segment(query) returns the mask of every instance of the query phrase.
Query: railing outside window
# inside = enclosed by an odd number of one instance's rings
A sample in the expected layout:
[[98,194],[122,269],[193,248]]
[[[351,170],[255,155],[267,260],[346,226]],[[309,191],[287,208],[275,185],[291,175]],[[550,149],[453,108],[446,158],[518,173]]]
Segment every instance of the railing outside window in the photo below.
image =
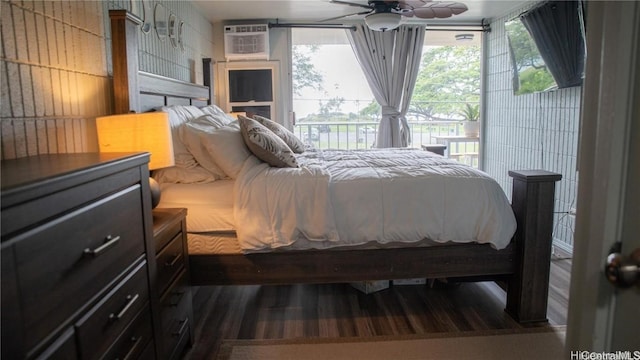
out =
[[[300,139],[311,144],[320,149],[366,149],[374,147],[377,136],[378,122],[351,121],[347,122],[329,121],[313,122],[301,121],[295,125],[294,132]],[[478,167],[478,137],[465,137],[461,121],[408,121],[411,132],[411,141],[410,147],[419,148],[425,144],[442,144],[447,145],[446,156],[475,167]]]

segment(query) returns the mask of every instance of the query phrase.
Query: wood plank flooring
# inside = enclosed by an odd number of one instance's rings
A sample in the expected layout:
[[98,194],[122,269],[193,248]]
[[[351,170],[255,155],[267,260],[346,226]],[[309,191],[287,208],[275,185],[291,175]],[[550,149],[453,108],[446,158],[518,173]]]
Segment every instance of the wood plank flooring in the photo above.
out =
[[[392,286],[388,289],[367,295],[346,284],[262,286],[227,286],[198,288],[194,297],[194,308],[196,337],[193,348],[185,355],[185,359],[214,359],[219,349],[222,339],[268,339],[326,337],[356,337],[388,335],[424,334],[438,332],[455,332],[492,329],[511,329],[523,327],[504,312],[505,302],[505,292],[493,282],[438,284],[433,287],[418,285]],[[548,311],[549,325],[566,325],[571,263],[570,259],[554,259],[551,266]]]

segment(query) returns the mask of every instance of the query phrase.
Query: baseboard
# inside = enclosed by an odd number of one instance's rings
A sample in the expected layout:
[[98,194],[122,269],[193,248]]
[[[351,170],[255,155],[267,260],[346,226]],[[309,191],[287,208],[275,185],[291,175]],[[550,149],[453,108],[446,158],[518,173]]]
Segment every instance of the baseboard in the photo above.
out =
[[572,258],[573,254],[573,247],[563,242],[557,241],[554,240],[552,246],[552,258],[561,258],[563,259]]

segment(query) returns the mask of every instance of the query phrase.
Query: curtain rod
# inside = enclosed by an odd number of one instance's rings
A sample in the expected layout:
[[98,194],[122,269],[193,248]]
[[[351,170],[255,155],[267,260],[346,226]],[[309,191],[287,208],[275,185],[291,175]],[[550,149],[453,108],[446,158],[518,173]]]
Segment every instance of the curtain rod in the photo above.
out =
[[490,29],[475,29],[455,28],[430,28],[428,25],[426,28],[427,33],[429,31],[447,31],[466,32],[490,32]]
[[268,23],[268,28],[312,28],[335,29],[347,29],[356,30],[356,27],[342,24],[325,24],[303,23]]
[[[306,23],[268,23],[268,28],[307,28],[330,29],[347,29],[356,30],[356,27],[352,25],[338,24],[328,24]],[[487,23],[482,25],[471,25],[467,26],[453,25],[426,25],[426,31],[453,31],[476,32],[490,32],[491,28]]]
[[459,24],[431,24],[433,25],[427,24],[426,27],[426,31],[456,31],[479,32],[490,32],[491,30],[490,24],[485,22],[485,18],[481,20],[483,21],[479,24],[465,24],[467,25]]

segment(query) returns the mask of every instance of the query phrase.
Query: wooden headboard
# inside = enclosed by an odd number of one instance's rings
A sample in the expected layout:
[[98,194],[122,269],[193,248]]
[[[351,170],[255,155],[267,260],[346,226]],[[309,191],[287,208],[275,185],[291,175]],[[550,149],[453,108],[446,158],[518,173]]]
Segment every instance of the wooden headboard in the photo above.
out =
[[125,10],[109,10],[111,22],[113,70],[114,106],[115,114],[150,111],[157,107],[167,105],[190,105],[203,106],[212,103],[213,95],[213,75],[211,59],[203,59],[204,86],[145,72],[139,71],[138,46],[138,34],[141,22],[139,18]]

